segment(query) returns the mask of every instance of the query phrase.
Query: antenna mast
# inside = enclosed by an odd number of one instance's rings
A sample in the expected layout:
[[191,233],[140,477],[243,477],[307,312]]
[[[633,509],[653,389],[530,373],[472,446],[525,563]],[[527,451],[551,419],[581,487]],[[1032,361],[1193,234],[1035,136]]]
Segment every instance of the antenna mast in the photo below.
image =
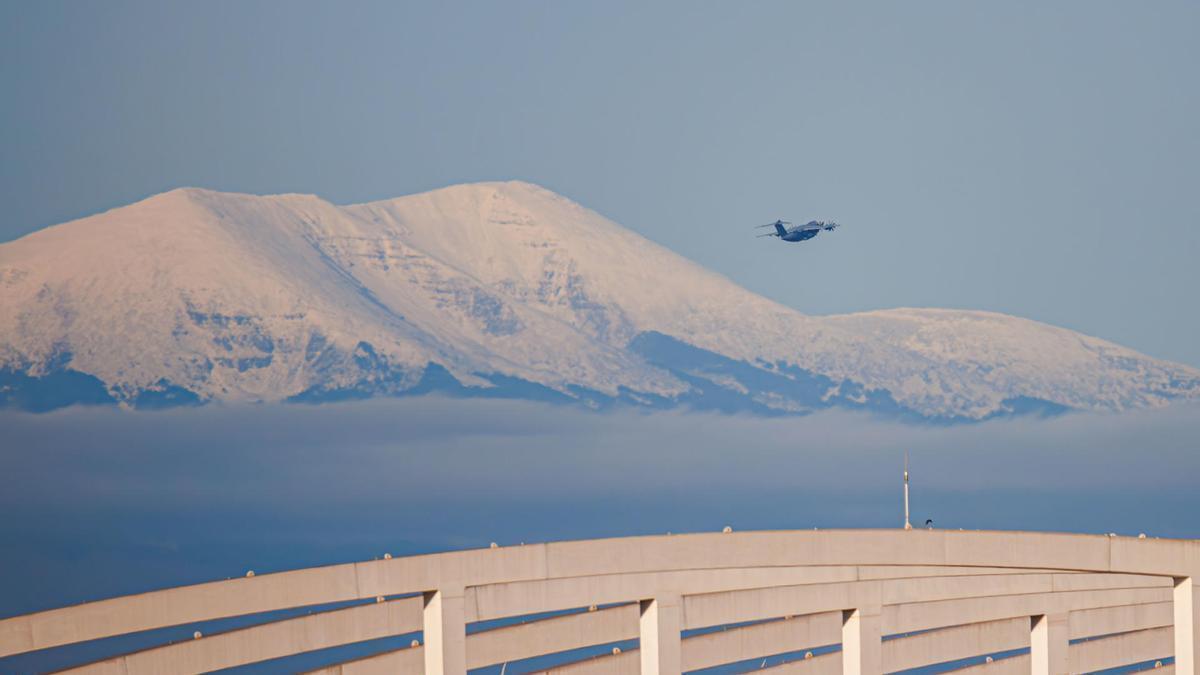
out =
[[908,451],[905,449],[904,468],[903,479],[904,483],[903,487],[904,491],[904,530],[911,530],[912,528],[910,521],[909,502],[909,482],[908,459]]

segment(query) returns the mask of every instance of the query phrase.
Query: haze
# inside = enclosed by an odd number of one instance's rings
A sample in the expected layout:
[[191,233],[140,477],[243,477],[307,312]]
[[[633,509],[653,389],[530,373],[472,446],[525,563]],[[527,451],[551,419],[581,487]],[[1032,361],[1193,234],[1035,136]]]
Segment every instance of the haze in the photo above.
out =
[[777,419],[697,413],[620,411],[604,414],[538,403],[425,398],[340,404],[220,406],[147,413],[113,409],[73,409],[44,414],[0,413],[9,447],[0,457],[0,513],[0,567],[0,616],[117,594],[242,574],[398,554],[505,543],[706,530],[900,526],[902,447],[912,450],[913,519],[943,528],[1050,530],[1195,537],[1200,495],[1193,487],[1200,461],[1193,445],[1200,432],[1197,403],[1112,415],[1075,413],[1052,419],[1023,418],[954,427],[913,426],[840,411]]

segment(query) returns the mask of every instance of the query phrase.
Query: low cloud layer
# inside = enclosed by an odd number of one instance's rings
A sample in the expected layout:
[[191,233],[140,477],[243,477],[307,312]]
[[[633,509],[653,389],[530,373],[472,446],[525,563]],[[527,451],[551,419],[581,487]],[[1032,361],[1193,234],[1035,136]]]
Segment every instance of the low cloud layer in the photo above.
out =
[[1070,415],[1049,420],[1021,419],[947,428],[894,423],[849,413],[831,412],[804,418],[773,419],[679,412],[599,414],[522,402],[423,399],[316,406],[211,407],[147,413],[82,408],[43,415],[5,414],[0,417],[7,441],[0,457],[0,503],[8,505],[105,501],[111,504],[136,503],[150,497],[177,506],[224,504],[303,511],[304,503],[286,501],[330,487],[329,500],[350,506],[382,492],[413,500],[448,496],[452,499],[561,498],[652,490],[786,489],[863,492],[894,488],[903,450],[912,452],[916,484],[929,488],[956,491],[999,489],[1062,490],[1141,489],[1192,484],[1200,467],[1200,405],[1185,405],[1121,415]]
[[1022,419],[948,428],[911,426],[838,411],[791,419],[629,411],[601,414],[529,403],[427,399],[369,401],[342,405],[217,407],[150,413],[81,408],[42,415],[0,414],[4,437],[0,454],[1,578],[22,579],[0,586],[0,616],[100,595],[237,574],[245,567],[276,569],[459,546],[655,532],[736,528],[891,527],[899,525],[902,452],[911,451],[914,521],[932,518],[939,527],[1041,529],[1200,537],[1200,406],[1183,405],[1116,416],[1072,415],[1046,420]]

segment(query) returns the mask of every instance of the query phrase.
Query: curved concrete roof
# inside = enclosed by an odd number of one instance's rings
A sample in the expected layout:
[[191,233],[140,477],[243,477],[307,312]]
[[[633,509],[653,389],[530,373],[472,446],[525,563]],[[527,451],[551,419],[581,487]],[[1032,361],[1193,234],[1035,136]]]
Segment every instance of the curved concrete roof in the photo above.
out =
[[[979,655],[1015,641],[1035,649],[1042,632],[1061,642],[1061,664],[1073,653],[1079,664],[1108,662],[1159,650],[1154,658],[1176,656],[1192,672],[1197,591],[1190,580],[1200,577],[1200,542],[1077,534],[898,530],[817,530],[685,534],[550,543],[469,550],[344,564],[220,581],[115,598],[0,620],[0,657],[128,633],[298,607],[367,599],[371,602],[123,655],[83,667],[88,672],[199,672],[423,629],[425,645],[341,666],[347,672],[380,666],[392,673],[412,661],[428,672],[458,673],[468,668],[638,637],[641,641],[639,668],[669,672],[839,643],[868,671],[942,662],[965,649]],[[612,604],[617,606],[464,635],[466,623]],[[1130,633],[1107,648],[1067,646],[1068,639]],[[725,640],[684,633],[716,626],[728,626]],[[824,656],[798,668],[831,667]],[[605,669],[633,658],[616,655]],[[1172,653],[1160,653],[1165,635]],[[1038,629],[1036,617],[1053,617]],[[884,635],[918,634],[882,641]]]

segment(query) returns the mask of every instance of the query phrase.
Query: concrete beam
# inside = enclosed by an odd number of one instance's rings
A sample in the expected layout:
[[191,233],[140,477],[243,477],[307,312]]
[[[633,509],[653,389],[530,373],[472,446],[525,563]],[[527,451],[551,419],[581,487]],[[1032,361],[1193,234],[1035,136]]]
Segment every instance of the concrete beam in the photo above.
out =
[[[1012,575],[1015,579],[988,576],[943,579],[941,584],[926,584],[927,579],[772,586],[766,583],[761,588],[689,595],[684,598],[685,629],[724,625],[789,615],[807,614],[877,603],[884,604],[884,629],[887,634],[904,633],[964,624],[1041,614],[1038,604],[1049,602],[1063,611],[1070,609],[1167,601],[1172,591],[1168,588],[1143,588],[1061,592],[1047,592],[1051,583],[1038,575]],[[923,594],[915,595],[902,588],[910,584],[921,586]]]
[[842,675],[883,675],[882,658],[881,608],[877,605],[867,605],[843,611],[842,644]]
[[490,583],[518,578],[545,578],[545,544],[539,545],[472,550],[402,557],[297,570],[211,582],[102,600],[0,620],[0,657],[18,653],[140,631],[298,607],[419,592],[461,579],[469,569],[473,583]]
[[1043,533],[873,530],[720,533],[612,539],[474,550],[363,562],[230,580],[118,598],[0,620],[0,656],[151,629],[318,604],[418,592],[455,584],[470,587],[526,581],[619,574],[653,574],[679,571],[802,566],[887,565],[1043,568],[1078,571],[1135,573],[1184,578],[1200,577],[1200,542]]
[[880,604],[880,581],[780,586],[766,586],[752,589],[690,595],[684,598],[685,629],[704,628],[784,616],[809,614]]
[[425,641],[424,649],[425,675],[466,675],[466,646],[464,589],[460,587],[450,587],[424,593],[423,629]]
[[1170,601],[1171,589],[1136,588],[1004,596],[976,597],[884,607],[884,630],[886,634],[906,633],[964,624],[985,622],[1017,617],[1026,617],[1049,612],[1070,612],[1082,609],[1156,603]]
[[[479,631],[467,635],[467,670],[521,660],[540,655],[561,652],[597,644],[638,638],[639,606],[634,603],[591,611],[551,617]],[[415,647],[389,651],[345,662],[313,673],[323,675],[367,675],[393,673],[420,675],[423,669],[423,647]]]
[[688,672],[739,661],[840,643],[843,619],[842,611],[834,611],[787,618],[694,635],[683,640],[682,647],[683,670]]
[[387,652],[382,654],[333,665],[306,673],[305,675],[422,675],[424,670],[423,647],[418,646]]
[[1068,633],[1069,627],[1067,613],[1060,613],[1033,615],[1030,619],[1030,659],[1032,675],[1067,675],[1069,671],[1069,640]]
[[[975,588],[992,576],[1008,586],[1007,592],[1050,591],[1057,582],[1056,577],[1088,577],[1090,587],[1160,585],[1168,588],[1169,580],[1148,581],[1151,577],[1082,573],[1052,575],[1042,570],[1006,570],[1002,568],[974,568],[886,566],[792,566],[794,567],[687,569],[667,572],[612,574],[584,577],[554,578],[486,585],[467,589],[468,623],[540,612],[634,600],[651,596],[657,588],[669,587],[686,596],[727,591],[784,586],[800,586],[855,581],[905,579],[906,583],[890,585],[888,603],[904,603],[906,597],[920,597],[925,601],[946,597],[960,597],[963,589]],[[942,595],[928,597],[934,591]],[[699,627],[690,622],[687,628]]]
[[635,600],[651,597],[663,587],[676,589],[681,595],[760,588],[782,585],[804,585],[851,581],[857,577],[855,567],[813,567],[690,569],[669,572],[618,574],[525,581],[468,588],[469,608],[473,611],[468,621],[481,621],[548,611],[554,611]]
[[1130,632],[1071,644],[1069,653],[1070,673],[1085,673],[1105,670],[1149,661],[1165,659],[1172,655],[1172,628],[1166,627]]
[[0,657],[13,654],[139,631],[288,608],[359,599],[356,589],[355,573],[352,564],[239,578],[109,599],[0,620]]
[[[955,675],[1029,675],[1031,670],[1030,663],[1030,657],[1027,653],[1014,656],[947,671]],[[1165,673],[1160,673],[1156,675],[1168,675]]]
[[635,648],[615,654],[608,654],[589,659],[568,663],[548,669],[536,675],[640,675],[640,657],[639,650]]
[[536,620],[475,632],[467,636],[467,668],[472,669],[515,661],[543,654],[550,654],[600,644],[637,638],[639,634],[640,607],[637,603]]
[[[106,665],[118,666],[122,673],[155,673],[170,670],[172,665],[199,672],[227,668],[296,653],[420,630],[423,622],[422,598],[411,598],[312,614],[135,652],[78,668],[72,672],[100,673]],[[634,638],[638,635],[638,608],[636,604],[533,621],[475,633],[468,637],[468,669],[596,644]],[[798,616],[789,621],[773,621],[697,636],[683,642],[683,670],[688,671],[730,662],[835,643],[840,640],[841,613]],[[1084,637],[1171,625],[1172,602],[1082,610],[1071,614],[1071,638]],[[910,663],[897,650],[913,653],[919,643],[923,660],[911,666],[934,664],[973,654],[954,650],[964,644],[973,628],[969,626],[933,631],[884,643],[884,664]],[[1108,586],[1107,575],[1078,574],[1080,586]],[[933,650],[936,637],[960,632],[964,640]],[[392,661],[391,652],[370,657],[381,663]],[[813,623],[815,618],[829,616],[833,623]],[[1000,647],[990,646],[973,653],[997,652]],[[890,629],[885,622],[884,633],[908,632]],[[1108,596],[1101,595],[1091,599],[1103,603]],[[902,568],[894,568],[889,574],[906,573]],[[368,664],[356,662],[354,668],[363,669]],[[406,648],[404,659],[413,658]],[[1098,577],[1089,583],[1085,577]]]
[[772,675],[840,675],[842,671],[842,656],[841,651],[829,652],[806,659],[798,659],[761,669],[754,672]]
[[[637,637],[638,605],[627,605],[587,613],[555,617],[468,635],[468,669],[589,645]],[[681,641],[682,670],[688,672],[744,660],[838,643],[842,628],[842,611],[838,611],[774,620],[692,636]],[[905,670],[1030,646],[1030,621],[1027,617],[941,628],[883,641],[882,662],[887,671]],[[1071,630],[1100,628],[1107,633],[1136,631],[1145,623],[1157,623],[1166,609],[1166,624],[1170,623],[1170,602],[1145,605],[1102,607],[1070,614]],[[637,669],[641,658],[636,649],[616,655],[604,655],[554,668],[554,672],[578,675],[600,675]],[[1113,665],[1135,662],[1109,653],[1128,654],[1141,643],[1126,637],[1118,643],[1099,640],[1071,647],[1071,659],[1119,659]],[[828,655],[809,662],[786,664],[789,671],[817,672],[830,666]],[[1001,664],[989,667],[988,672],[1007,672],[1015,665],[1011,659],[997,659]],[[1023,656],[1023,672],[1028,672],[1028,656]],[[840,672],[840,655],[833,670]],[[367,672],[389,672],[383,668]],[[387,654],[370,658],[385,659]]]
[[677,593],[664,593],[660,592],[653,599],[640,601],[640,621],[639,644],[641,671],[642,675],[679,675],[681,671],[681,599]]
[[1200,576],[1175,577],[1173,592],[1174,643],[1175,667],[1180,674],[1200,675],[1200,610],[1200,585],[1197,581]]
[[1145,604],[1136,604],[1075,610],[1071,612],[1069,618],[1069,638],[1076,639],[1161,627],[1170,627],[1173,623],[1173,603],[1168,601]]
[[272,622],[139,651],[70,669],[62,672],[77,674],[98,674],[114,668],[123,675],[151,675],[170,672],[209,672],[309,651],[418,631],[422,625],[422,598],[405,598],[381,603],[373,603]]
[[1028,647],[1030,638],[1029,618],[1022,617],[991,622],[969,624],[921,632],[911,635],[889,639],[883,642],[883,663],[888,672],[902,671],[969,658]]

